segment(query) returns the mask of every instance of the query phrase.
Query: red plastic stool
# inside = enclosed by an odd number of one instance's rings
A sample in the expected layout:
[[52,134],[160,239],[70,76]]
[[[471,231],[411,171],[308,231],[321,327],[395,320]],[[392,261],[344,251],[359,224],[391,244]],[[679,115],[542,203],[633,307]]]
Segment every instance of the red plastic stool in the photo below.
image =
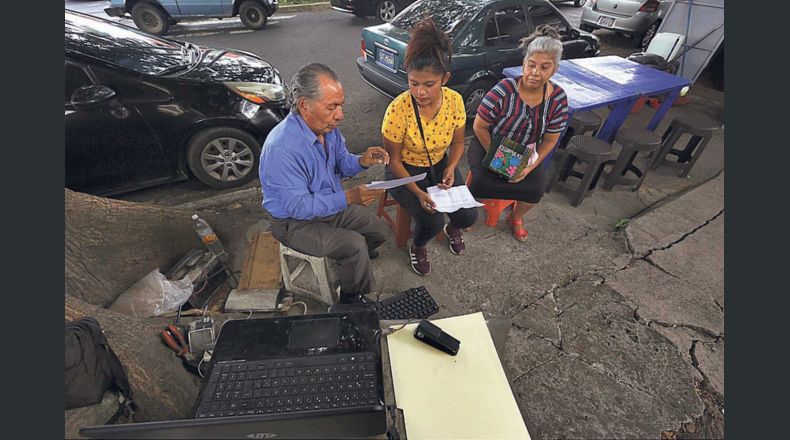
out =
[[[485,224],[490,227],[496,227],[502,212],[508,207],[515,204],[516,200],[496,199],[482,199],[480,202],[484,204],[484,208],[486,212],[486,217]],[[470,187],[472,174],[470,170],[469,171],[466,178],[466,185]]]
[[[386,221],[393,231],[395,235],[395,242],[397,247],[401,248],[405,247],[411,235],[411,218],[408,212],[398,204],[396,200],[388,197],[389,192],[385,191],[380,198],[377,210],[376,215]],[[395,220],[384,208],[391,206],[396,206]],[[439,233],[436,237],[437,241],[443,241],[443,233]]]

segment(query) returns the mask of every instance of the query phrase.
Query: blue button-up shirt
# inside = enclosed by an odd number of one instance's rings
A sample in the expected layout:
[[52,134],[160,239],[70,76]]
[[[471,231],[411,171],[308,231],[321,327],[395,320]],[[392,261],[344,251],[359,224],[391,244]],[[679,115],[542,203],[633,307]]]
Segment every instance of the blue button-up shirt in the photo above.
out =
[[260,158],[259,173],[264,197],[262,205],[273,217],[282,219],[286,218],[304,220],[336,214],[348,206],[340,179],[358,174],[363,168],[359,163],[359,156],[350,153],[347,149],[345,140],[337,127],[323,137],[329,153],[328,158],[324,147],[300,115],[291,113],[271,131],[264,142]]

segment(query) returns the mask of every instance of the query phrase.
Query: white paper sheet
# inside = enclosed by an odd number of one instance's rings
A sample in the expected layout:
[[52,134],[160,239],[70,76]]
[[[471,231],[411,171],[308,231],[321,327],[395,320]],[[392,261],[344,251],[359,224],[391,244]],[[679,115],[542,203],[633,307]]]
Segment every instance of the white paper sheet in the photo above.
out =
[[450,213],[462,208],[473,208],[485,205],[476,201],[466,185],[461,185],[446,190],[433,186],[427,188],[428,193],[435,204],[435,209],[440,212]]
[[404,178],[385,181],[374,181],[365,186],[369,189],[389,189],[405,185],[412,182],[416,182],[421,180],[426,177],[427,173],[421,173],[421,174]]
[[408,325],[387,337],[396,400],[398,407],[403,409],[408,438],[420,440],[431,439],[507,439],[530,440],[529,434],[509,385],[482,313],[478,313],[431,321],[444,331],[460,341],[459,353],[452,357],[412,337],[417,324]]

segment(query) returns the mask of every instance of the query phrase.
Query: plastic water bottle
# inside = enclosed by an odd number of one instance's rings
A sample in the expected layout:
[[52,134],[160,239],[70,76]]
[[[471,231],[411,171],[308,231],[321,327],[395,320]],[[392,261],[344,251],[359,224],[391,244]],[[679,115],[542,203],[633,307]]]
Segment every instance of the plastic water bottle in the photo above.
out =
[[194,227],[197,234],[209,251],[216,255],[224,263],[228,258],[228,254],[226,253],[223,245],[216,234],[208,223],[196,214],[192,215],[192,220],[195,222]]

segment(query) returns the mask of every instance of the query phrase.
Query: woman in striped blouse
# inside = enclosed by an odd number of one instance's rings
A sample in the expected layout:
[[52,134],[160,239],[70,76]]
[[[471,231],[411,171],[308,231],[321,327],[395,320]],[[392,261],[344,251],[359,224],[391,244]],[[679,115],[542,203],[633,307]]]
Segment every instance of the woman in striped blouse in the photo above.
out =
[[[472,178],[470,189],[476,198],[517,200],[507,220],[516,239],[525,242],[528,234],[523,225],[522,217],[541,199],[545,186],[543,160],[556,146],[568,120],[568,104],[566,95],[563,89],[549,80],[559,66],[563,47],[556,30],[548,26],[540,26],[534,33],[522,40],[521,48],[525,50],[523,62],[523,76],[516,78],[504,78],[489,91],[478,108],[473,127],[476,137],[470,144],[468,155]],[[506,180],[483,166],[482,162],[489,148],[498,148],[492,144],[492,137],[510,138],[521,145],[536,143],[535,152],[522,172],[510,180]]]

